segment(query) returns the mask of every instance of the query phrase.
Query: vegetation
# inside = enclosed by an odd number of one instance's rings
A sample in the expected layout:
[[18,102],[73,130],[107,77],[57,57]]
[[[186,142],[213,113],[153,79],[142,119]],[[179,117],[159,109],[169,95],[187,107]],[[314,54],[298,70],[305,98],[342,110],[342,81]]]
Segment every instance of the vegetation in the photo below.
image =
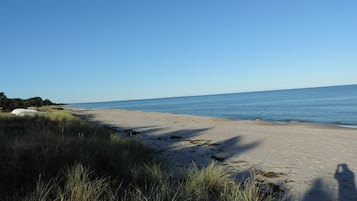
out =
[[45,116],[25,117],[17,117],[4,113],[0,113],[0,200],[49,201],[96,201],[100,200],[105,201],[179,201],[184,200],[201,201],[205,200],[242,201],[274,200],[273,195],[262,195],[253,181],[246,181],[244,185],[230,180],[228,174],[220,167],[212,164],[205,168],[194,167],[183,172],[181,176],[173,176],[164,165],[150,149],[137,141],[119,137],[109,129],[92,125],[71,115],[69,111],[55,109],[51,107],[40,108],[49,114]]
[[8,112],[16,108],[17,108],[38,107],[52,105],[54,105],[54,103],[47,99],[43,100],[42,98],[38,97],[33,97],[28,99],[12,98],[7,98],[7,96],[2,92],[0,92],[0,107],[4,112]]

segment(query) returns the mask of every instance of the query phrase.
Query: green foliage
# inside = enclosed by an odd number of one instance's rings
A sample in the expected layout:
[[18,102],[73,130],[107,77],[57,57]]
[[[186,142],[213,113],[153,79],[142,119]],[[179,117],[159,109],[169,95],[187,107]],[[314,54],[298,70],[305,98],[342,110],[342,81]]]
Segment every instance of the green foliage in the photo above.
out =
[[0,106],[2,109],[2,111],[7,112],[11,111],[16,108],[17,108],[38,107],[50,105],[55,105],[51,101],[47,99],[43,100],[42,98],[38,97],[34,97],[27,99],[12,98],[7,98],[5,94],[2,91],[0,94]]
[[92,173],[86,168],[79,164],[77,164],[71,168],[66,171],[65,176],[64,188],[60,190],[61,193],[57,193],[60,200],[67,201],[85,201],[114,200],[115,198],[115,194],[110,187],[110,183],[108,178],[97,178],[91,179],[90,177]]
[[248,179],[241,183],[235,182],[228,178],[231,176],[221,167],[216,165],[215,163],[212,163],[208,166],[203,168],[199,168],[194,165],[193,168],[186,170],[186,176],[180,179],[174,177],[159,166],[155,165],[143,170],[146,179],[148,183],[142,187],[135,186],[134,188],[127,190],[122,200],[137,201],[219,201],[270,201],[279,200],[279,196],[267,195],[263,194],[259,191],[259,187],[254,179]]
[[195,196],[199,198],[199,200],[207,200],[210,193],[214,194],[221,191],[229,180],[228,177],[229,175],[225,172],[223,168],[218,166],[214,163],[211,163],[208,167],[201,169],[199,169],[194,163],[193,168],[191,168],[188,172],[188,176],[187,174],[188,181],[186,186],[188,192],[195,194]]
[[35,190],[27,195],[27,197],[23,200],[28,201],[48,201],[52,200],[67,201],[112,201],[116,200],[115,194],[110,187],[110,183],[108,178],[97,178],[91,179],[91,172],[80,164],[76,164],[72,167],[67,169],[66,170],[61,177],[56,178],[56,180],[48,182],[47,183],[41,180],[37,182]]

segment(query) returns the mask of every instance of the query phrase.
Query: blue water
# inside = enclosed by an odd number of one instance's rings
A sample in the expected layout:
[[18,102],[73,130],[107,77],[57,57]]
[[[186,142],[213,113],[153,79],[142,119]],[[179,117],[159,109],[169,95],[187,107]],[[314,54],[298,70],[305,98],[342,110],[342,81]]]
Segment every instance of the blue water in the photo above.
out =
[[357,126],[357,85],[349,85],[345,86],[324,87],[314,88],[298,89],[242,93],[214,95],[167,98],[142,100],[84,103],[72,104],[69,106],[85,108],[114,108],[132,110],[150,111],[201,116],[222,117],[220,118],[251,120],[259,119],[264,120],[284,122],[294,121],[351,126]]

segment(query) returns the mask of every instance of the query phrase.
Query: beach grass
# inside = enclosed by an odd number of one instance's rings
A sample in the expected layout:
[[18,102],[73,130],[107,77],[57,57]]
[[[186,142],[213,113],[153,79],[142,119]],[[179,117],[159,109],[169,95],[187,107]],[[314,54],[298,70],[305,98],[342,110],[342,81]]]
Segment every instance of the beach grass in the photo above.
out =
[[28,117],[18,117],[5,113],[0,113],[0,179],[0,200],[6,200],[47,201],[51,200],[72,201],[88,201],[101,200],[105,201],[128,200],[168,200],[172,201],[177,200],[238,200],[245,201],[262,200],[266,201],[277,199],[273,195],[263,195],[254,182],[245,182],[244,184],[230,180],[225,170],[213,163],[207,167],[199,168],[194,165],[180,176],[174,176],[155,153],[151,149],[135,139],[122,138],[115,134],[114,130],[91,124],[72,115],[71,112],[60,108],[46,107],[38,109],[47,112],[47,115]]

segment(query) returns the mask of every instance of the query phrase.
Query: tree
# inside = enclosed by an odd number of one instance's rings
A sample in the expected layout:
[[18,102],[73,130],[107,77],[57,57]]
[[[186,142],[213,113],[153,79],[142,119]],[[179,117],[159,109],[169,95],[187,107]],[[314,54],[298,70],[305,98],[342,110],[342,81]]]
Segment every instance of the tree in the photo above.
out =
[[2,92],[0,92],[0,112],[7,106],[7,102],[8,102],[6,95]]
[[28,99],[12,98],[11,99],[7,98],[4,92],[0,92],[0,107],[4,112],[8,112],[16,108],[36,107],[40,107],[44,105],[54,105],[54,103],[53,103],[48,99],[43,100],[41,97],[33,97]]

